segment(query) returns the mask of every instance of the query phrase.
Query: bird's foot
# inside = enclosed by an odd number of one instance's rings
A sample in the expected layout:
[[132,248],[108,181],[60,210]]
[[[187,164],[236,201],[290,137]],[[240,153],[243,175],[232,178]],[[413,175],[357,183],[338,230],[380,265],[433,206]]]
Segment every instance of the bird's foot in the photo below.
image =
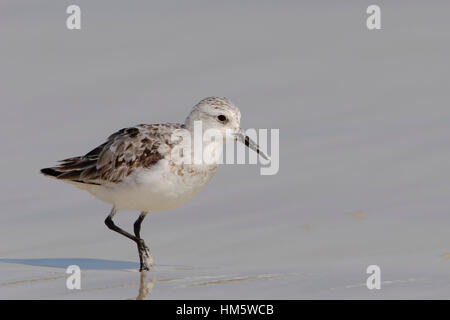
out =
[[138,244],[138,248],[140,260],[140,271],[149,271],[151,267],[154,267],[154,263],[149,249],[145,244],[144,240],[141,239]]

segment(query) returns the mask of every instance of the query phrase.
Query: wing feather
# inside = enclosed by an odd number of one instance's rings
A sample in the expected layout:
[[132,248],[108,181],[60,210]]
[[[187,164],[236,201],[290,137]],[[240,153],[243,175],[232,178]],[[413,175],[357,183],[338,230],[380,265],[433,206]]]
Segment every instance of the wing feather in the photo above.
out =
[[170,124],[148,125],[143,124],[133,127],[125,128],[118,131],[109,136],[106,142],[92,150],[83,156],[68,158],[60,161],[60,165],[55,167],[42,169],[41,172],[46,175],[50,175],[59,179],[91,184],[101,184],[109,182],[117,183],[133,173],[139,168],[149,168],[154,165],[163,158],[170,148],[170,136],[174,130],[182,128],[181,124]]

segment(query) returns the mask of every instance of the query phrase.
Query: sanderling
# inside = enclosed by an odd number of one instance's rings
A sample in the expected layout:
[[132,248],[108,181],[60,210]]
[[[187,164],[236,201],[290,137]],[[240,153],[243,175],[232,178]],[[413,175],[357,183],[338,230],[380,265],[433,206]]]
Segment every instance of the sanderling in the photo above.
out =
[[[105,221],[106,226],[136,242],[140,260],[140,271],[147,270],[154,264],[149,249],[140,235],[141,224],[148,212],[168,210],[178,207],[194,197],[207,183],[216,172],[217,162],[186,163],[177,161],[176,157],[185,157],[182,153],[174,157],[173,149],[183,143],[183,138],[173,139],[174,132],[181,131],[194,135],[194,126],[200,121],[204,130],[212,129],[220,132],[224,140],[231,139],[240,141],[268,160],[267,156],[240,128],[240,110],[227,98],[211,97],[202,100],[193,108],[183,124],[144,124],[122,129],[108,137],[107,141],[83,156],[74,157],[62,160],[58,166],[40,170],[43,174],[74,185],[90,193],[97,198],[112,205],[112,209]],[[140,214],[134,225],[134,235],[118,227],[112,219],[119,210],[138,210]],[[206,141],[201,140],[204,149],[222,149],[223,144],[214,140]]]

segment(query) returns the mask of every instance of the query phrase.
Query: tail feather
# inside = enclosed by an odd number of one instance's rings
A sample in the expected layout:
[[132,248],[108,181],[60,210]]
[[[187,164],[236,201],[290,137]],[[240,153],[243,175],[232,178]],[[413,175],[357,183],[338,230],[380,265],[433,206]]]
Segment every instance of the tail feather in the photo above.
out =
[[58,176],[62,174],[62,172],[58,171],[53,168],[44,168],[39,171],[44,175],[53,177],[58,178]]
[[96,148],[84,156],[80,156],[64,159],[59,161],[59,165],[54,167],[44,168],[39,171],[44,175],[69,182],[69,183],[73,182],[85,184],[99,185],[101,184],[97,181],[100,177],[96,169],[96,166],[99,156],[107,142]]
[[100,183],[98,183],[91,181],[84,181],[80,179],[80,175],[82,172],[81,170],[63,171],[59,171],[57,166],[56,168],[44,168],[39,171],[43,174],[43,175],[63,180],[70,182],[74,182],[82,184],[96,185],[100,185]]

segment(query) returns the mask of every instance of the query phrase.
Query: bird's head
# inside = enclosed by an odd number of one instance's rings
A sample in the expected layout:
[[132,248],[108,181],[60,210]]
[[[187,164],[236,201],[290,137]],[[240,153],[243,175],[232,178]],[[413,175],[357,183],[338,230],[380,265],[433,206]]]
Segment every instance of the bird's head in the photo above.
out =
[[240,127],[241,114],[239,110],[229,99],[222,97],[209,97],[202,100],[196,105],[195,105],[185,122],[185,126],[189,131],[194,132],[195,121],[201,121],[203,133],[207,130],[214,130],[220,133],[226,143],[227,140],[235,140],[240,141],[267,160],[269,160],[268,156],[260,150],[259,146],[252,140],[248,137]]

